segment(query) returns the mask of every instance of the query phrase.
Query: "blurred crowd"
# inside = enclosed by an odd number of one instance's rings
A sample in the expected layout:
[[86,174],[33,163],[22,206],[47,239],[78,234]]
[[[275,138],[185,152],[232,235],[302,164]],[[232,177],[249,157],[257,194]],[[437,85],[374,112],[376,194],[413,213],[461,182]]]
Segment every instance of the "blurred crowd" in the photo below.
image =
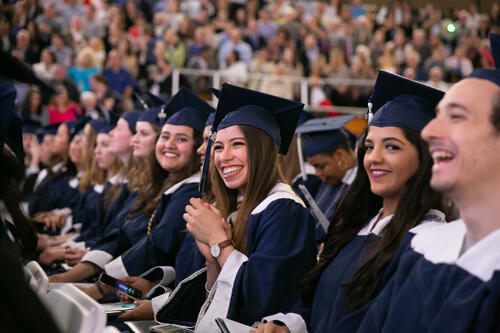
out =
[[[284,75],[310,78],[309,105],[365,106],[371,89],[365,86],[320,84],[319,78],[374,79],[379,68],[424,82],[443,91],[452,83],[471,73],[473,69],[494,67],[487,36],[491,32],[500,32],[500,14],[497,2],[480,12],[473,2],[467,7],[441,11],[430,3],[421,8],[412,8],[407,2],[397,2],[381,7],[368,6],[360,0],[301,1],[227,0],[12,0],[3,2],[0,19],[0,48],[32,65],[38,75],[56,86],[56,93],[44,92],[24,84],[16,84],[18,94],[16,104],[19,112],[43,125],[60,123],[83,115],[98,118],[107,111],[123,112],[134,108],[133,93],[147,91],[169,99],[172,89],[172,70],[178,68],[223,70],[222,80],[290,99],[300,99],[300,83],[283,79]],[[182,75],[179,82],[203,96],[212,84],[210,76]]]

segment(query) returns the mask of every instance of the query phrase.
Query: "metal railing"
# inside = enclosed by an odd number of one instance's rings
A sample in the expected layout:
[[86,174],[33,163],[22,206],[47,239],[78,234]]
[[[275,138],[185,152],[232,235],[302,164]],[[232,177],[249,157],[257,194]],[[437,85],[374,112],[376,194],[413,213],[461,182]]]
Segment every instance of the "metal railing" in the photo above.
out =
[[[309,78],[300,76],[280,75],[256,73],[246,73],[247,82],[251,80],[258,80],[279,78],[279,80],[299,84],[300,88],[300,99],[302,103],[306,105],[305,110],[317,112],[337,112],[347,114],[364,115],[367,108],[347,106],[317,106],[309,105],[309,86],[312,84],[339,86],[373,87],[375,81],[368,79],[353,79],[331,78]],[[179,90],[180,80],[180,75],[189,76],[195,76],[212,77],[212,87],[220,87],[222,82],[222,78],[227,72],[223,70],[206,70],[182,68],[172,70],[172,96]],[[215,106],[215,101],[212,96],[212,102]]]

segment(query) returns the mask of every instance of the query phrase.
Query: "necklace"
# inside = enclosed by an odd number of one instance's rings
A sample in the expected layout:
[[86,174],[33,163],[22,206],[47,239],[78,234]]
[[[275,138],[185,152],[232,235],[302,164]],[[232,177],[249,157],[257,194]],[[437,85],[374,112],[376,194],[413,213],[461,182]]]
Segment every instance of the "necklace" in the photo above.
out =
[[148,222],[147,229],[147,235],[150,235],[151,234],[151,230],[152,222],[154,218],[156,212],[156,208],[155,210],[152,214]]

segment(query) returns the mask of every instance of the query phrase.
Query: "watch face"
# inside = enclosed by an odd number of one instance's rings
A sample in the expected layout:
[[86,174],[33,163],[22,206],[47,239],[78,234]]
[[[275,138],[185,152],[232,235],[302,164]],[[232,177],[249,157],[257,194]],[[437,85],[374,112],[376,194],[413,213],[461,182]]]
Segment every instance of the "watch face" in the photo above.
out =
[[216,258],[220,255],[220,248],[218,244],[214,244],[210,246],[210,251],[212,256]]

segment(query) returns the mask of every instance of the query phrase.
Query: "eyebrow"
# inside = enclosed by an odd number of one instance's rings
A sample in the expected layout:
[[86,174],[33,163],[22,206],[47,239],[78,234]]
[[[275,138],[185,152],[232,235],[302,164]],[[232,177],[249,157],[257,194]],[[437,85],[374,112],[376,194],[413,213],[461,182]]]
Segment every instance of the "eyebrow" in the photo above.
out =
[[[245,141],[247,140],[243,137],[235,137],[237,138],[232,138],[229,140],[227,141],[230,142],[238,140],[242,140]],[[215,144],[216,143],[222,144],[223,143],[219,140],[217,140],[213,143]]]
[[450,103],[449,103],[440,108],[436,108],[436,113],[437,115],[440,111],[440,109],[446,109],[457,108],[462,110],[468,113],[470,113],[470,110],[465,106],[461,104],[453,102],[452,102]]
[[[399,142],[403,145],[405,145],[405,143],[401,140],[395,137],[387,137],[382,139],[382,142],[392,141],[394,140]],[[369,139],[365,139],[365,142],[373,143],[373,140]]]
[[[179,137],[181,136],[189,138],[189,135],[188,135],[184,133],[178,133],[174,134],[175,137]],[[162,130],[161,135],[163,135],[167,134],[171,135],[173,134],[168,131],[163,131]]]

